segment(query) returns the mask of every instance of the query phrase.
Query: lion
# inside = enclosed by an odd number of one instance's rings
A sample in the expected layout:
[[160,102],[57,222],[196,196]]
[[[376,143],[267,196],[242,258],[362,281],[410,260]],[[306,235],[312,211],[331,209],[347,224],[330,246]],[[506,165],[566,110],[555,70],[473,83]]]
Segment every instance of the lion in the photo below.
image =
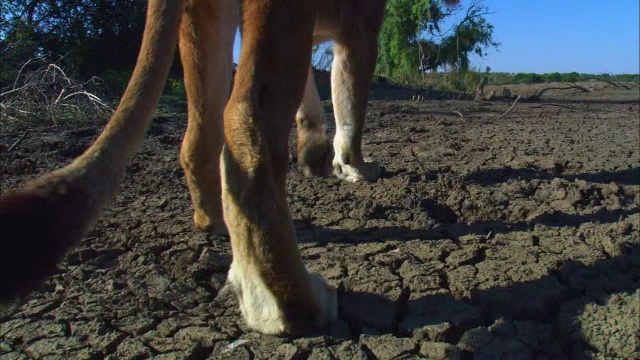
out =
[[[368,93],[377,55],[377,37],[381,27],[386,0],[230,0],[149,0],[141,50],[132,76],[118,107],[98,138],[85,152],[66,166],[26,183],[21,190],[7,191],[0,199],[0,218],[2,237],[0,300],[10,300],[33,289],[56,269],[56,264],[70,247],[80,240],[118,191],[127,164],[140,144],[161,95],[170,67],[175,46],[179,44],[188,103],[188,126],[180,149],[180,162],[184,170],[194,209],[193,221],[197,228],[210,231],[229,231],[233,259],[226,284],[236,293],[243,318],[249,327],[265,334],[305,334],[335,320],[337,316],[337,293],[320,275],[308,273],[301,259],[287,202],[285,185],[288,161],[287,141],[291,121],[296,120],[298,137],[298,157],[308,175],[325,175],[330,172],[347,181],[374,181],[379,175],[378,163],[365,161],[362,156],[361,143]],[[311,70],[311,49],[313,44],[333,39],[335,56],[331,73],[332,95],[336,124],[333,152],[325,128],[323,111]],[[241,17],[243,42],[234,85],[229,98],[234,35]]]

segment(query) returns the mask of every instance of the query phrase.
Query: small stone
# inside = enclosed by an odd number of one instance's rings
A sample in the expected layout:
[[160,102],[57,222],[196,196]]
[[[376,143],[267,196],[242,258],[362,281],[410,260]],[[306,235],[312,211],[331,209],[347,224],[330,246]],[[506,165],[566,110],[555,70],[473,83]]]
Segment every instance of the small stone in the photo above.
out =
[[329,349],[325,348],[314,348],[308,358],[308,360],[332,360],[336,359],[336,358]]
[[81,349],[87,346],[79,342],[77,338],[54,337],[52,338],[46,338],[38,340],[28,345],[25,352],[30,356],[37,359],[50,355],[56,355],[63,356],[71,351]]
[[3,353],[0,357],[1,360],[27,360],[30,358],[25,355],[17,352],[11,352],[7,353]]
[[149,358],[153,356],[152,351],[141,342],[137,340],[131,338],[127,338],[119,345],[115,354],[115,358],[124,359],[140,359]]
[[427,341],[422,343],[420,347],[420,354],[430,359],[438,360],[459,359],[462,357],[462,350],[456,346],[443,342],[431,342]]
[[416,339],[433,341],[438,342],[447,341],[451,340],[453,333],[453,328],[450,322],[445,322],[434,324],[429,324],[430,320],[433,320],[424,316],[418,315],[409,315],[400,325],[400,330],[411,335]]
[[121,331],[137,336],[141,335],[150,330],[154,325],[154,320],[150,318],[144,318],[133,316],[128,316],[121,319],[113,320],[112,325]]
[[249,360],[254,358],[247,348],[243,346],[239,346],[231,348],[229,346],[229,342],[225,341],[217,343],[214,350],[211,354],[208,359],[214,360]]
[[475,358],[524,359],[522,360],[534,359],[534,354],[522,343],[514,339],[498,335],[484,327],[480,327],[469,330],[465,333],[460,340],[457,346],[461,349],[467,351],[472,352]]
[[359,344],[353,343],[352,341],[348,341],[332,348],[334,354],[337,359],[363,360],[367,360],[368,356],[367,355]]
[[409,338],[398,338],[388,334],[379,336],[371,335],[362,335],[360,338],[360,343],[365,346],[379,359],[395,359],[402,355],[413,353],[416,346],[416,340]]
[[292,344],[282,344],[276,349],[275,354],[270,357],[274,359],[289,360],[295,360],[301,358],[302,354],[299,348]]
[[222,340],[226,339],[226,335],[216,332],[212,329],[204,326],[200,327],[195,326],[181,329],[174,335],[174,339],[181,340],[185,340],[196,341],[200,343],[204,348],[213,348],[214,344]]

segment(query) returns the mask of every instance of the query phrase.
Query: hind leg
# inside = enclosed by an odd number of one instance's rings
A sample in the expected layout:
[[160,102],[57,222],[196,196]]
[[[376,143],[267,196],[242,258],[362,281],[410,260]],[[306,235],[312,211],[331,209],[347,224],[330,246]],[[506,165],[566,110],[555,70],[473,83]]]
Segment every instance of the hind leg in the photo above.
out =
[[315,82],[313,70],[310,66],[309,68],[302,102],[296,114],[296,120],[298,140],[298,162],[302,165],[306,175],[321,176],[328,176],[331,172],[331,149],[329,139],[326,133],[325,117],[323,108]]
[[[365,161],[362,156],[361,143],[370,83],[373,75],[377,53],[377,37],[382,19],[382,10],[378,13],[352,17],[347,23],[343,24],[341,30],[334,39],[334,58],[331,75],[332,91],[332,97],[336,122],[336,134],[334,140],[334,157],[333,162],[334,174],[340,178],[352,182],[363,181],[376,181],[380,175],[379,165],[373,161]],[[379,9],[385,8],[383,2]],[[372,1],[371,7],[375,6]]]
[[181,146],[180,159],[190,193],[194,210],[194,222],[196,227],[205,230],[226,231],[223,219],[221,200],[221,189],[219,167],[219,156],[224,142],[222,118],[231,83],[232,48],[239,17],[239,6],[238,1],[229,0],[219,1],[191,0],[188,4],[181,24],[179,45],[181,58],[184,69],[184,76],[188,105],[188,126]]

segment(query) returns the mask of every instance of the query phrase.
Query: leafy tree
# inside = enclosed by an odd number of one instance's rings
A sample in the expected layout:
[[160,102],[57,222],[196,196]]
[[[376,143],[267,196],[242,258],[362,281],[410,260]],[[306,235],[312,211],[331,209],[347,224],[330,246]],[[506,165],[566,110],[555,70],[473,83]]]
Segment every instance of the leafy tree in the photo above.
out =
[[18,68],[30,59],[37,57],[52,57],[51,61],[61,56],[82,76],[97,75],[107,69],[127,69],[132,67],[135,62],[141,41],[146,6],[146,2],[135,0],[5,0],[0,7],[1,22],[0,27],[0,72],[5,73],[7,68]]
[[527,84],[541,83],[545,81],[545,80],[542,75],[541,75],[534,73],[518,73],[513,76],[512,81],[516,83]]
[[493,26],[486,21],[484,15],[488,14],[488,10],[480,0],[474,0],[466,10],[465,17],[451,28],[445,31],[440,27],[443,20],[462,11],[462,7],[447,7],[440,1],[430,0],[390,0],[387,4],[385,19],[380,36],[380,48],[377,66],[377,72],[387,76],[404,77],[430,70],[434,71],[444,65],[454,69],[465,71],[469,69],[469,54],[474,53],[480,56],[485,56],[487,48],[500,46],[493,39]]
[[428,0],[389,0],[386,6],[385,20],[382,27],[379,38],[380,48],[377,66],[378,72],[388,76],[415,72],[418,56],[417,40],[421,30],[431,27],[438,28],[438,20],[440,20],[440,3]]
[[555,72],[553,73],[545,74],[544,77],[545,81],[550,82],[561,82],[562,80],[562,76],[559,72]]
[[577,82],[580,78],[580,74],[576,72],[572,72],[570,73],[562,74],[562,76],[561,78],[562,82]]

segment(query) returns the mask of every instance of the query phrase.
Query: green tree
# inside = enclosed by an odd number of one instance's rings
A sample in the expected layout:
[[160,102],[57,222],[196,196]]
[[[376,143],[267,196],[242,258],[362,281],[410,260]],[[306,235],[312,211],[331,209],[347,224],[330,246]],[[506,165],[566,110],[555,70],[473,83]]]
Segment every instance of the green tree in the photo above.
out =
[[52,61],[62,56],[77,74],[83,76],[97,75],[108,69],[127,69],[132,67],[135,62],[141,40],[147,2],[135,0],[5,0],[0,7],[1,22],[0,27],[0,71],[9,68],[17,69],[31,58],[51,56]]
[[441,1],[417,0],[390,0],[387,4],[385,19],[380,36],[380,48],[377,66],[377,72],[386,76],[405,77],[431,70],[435,71],[438,67],[445,65],[465,72],[469,67],[469,54],[474,53],[480,56],[486,56],[486,49],[500,46],[493,39],[493,26],[486,21],[484,15],[488,14],[488,10],[480,0],[474,1],[467,7],[464,18],[449,29],[441,29],[441,24],[444,19],[465,10],[461,7],[447,7]]
[[553,73],[545,74],[544,77],[546,82],[561,82],[562,80],[562,76],[559,72],[555,72]]
[[570,72],[572,73],[568,73],[562,74],[561,78],[562,82],[576,82],[579,80],[580,76],[580,74],[576,72]]
[[379,38],[380,50],[377,65],[377,72],[389,76],[415,72],[418,59],[418,52],[417,41],[421,29],[428,27],[428,23],[432,21],[432,26],[438,27],[438,17],[432,15],[438,15],[441,4],[437,2],[428,0],[389,0],[386,6],[385,20],[382,27]]

